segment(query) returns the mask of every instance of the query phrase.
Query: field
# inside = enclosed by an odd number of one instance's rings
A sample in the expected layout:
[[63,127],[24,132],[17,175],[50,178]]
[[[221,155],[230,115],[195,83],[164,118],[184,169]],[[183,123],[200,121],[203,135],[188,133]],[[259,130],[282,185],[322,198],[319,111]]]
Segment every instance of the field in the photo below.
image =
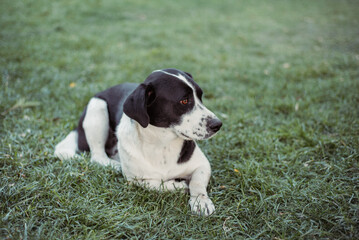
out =
[[[0,71],[1,76],[0,115],[0,239],[293,239],[359,239],[359,2],[354,0],[252,1],[185,0],[181,1],[107,0],[22,1],[2,0],[0,4]],[[74,128],[82,110],[92,95],[113,85],[125,82],[141,82],[154,70],[170,67],[181,69],[192,74],[204,91],[204,103],[220,117],[224,124],[219,134],[213,138],[199,143],[212,164],[212,177],[208,188],[209,194],[216,207],[216,212],[208,218],[191,215],[188,203],[189,196],[178,192],[159,193],[128,184],[121,173],[91,163],[88,154],[71,161],[61,161],[53,156],[54,146]]]

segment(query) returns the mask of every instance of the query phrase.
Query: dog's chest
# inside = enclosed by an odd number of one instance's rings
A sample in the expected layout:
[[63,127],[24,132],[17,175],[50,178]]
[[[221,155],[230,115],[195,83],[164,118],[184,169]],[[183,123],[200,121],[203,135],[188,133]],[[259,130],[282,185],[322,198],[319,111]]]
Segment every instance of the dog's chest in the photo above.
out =
[[136,149],[138,151],[136,156],[126,155],[129,157],[121,159],[121,160],[124,165],[123,172],[127,178],[148,179],[152,179],[154,178],[166,180],[176,178],[187,176],[184,165],[177,163],[180,151],[177,146],[177,143],[173,143],[171,144],[163,145],[159,145],[155,146],[151,144],[150,145],[144,144]]
[[126,115],[125,118],[121,120],[121,124],[117,127],[118,148],[123,174],[129,179],[151,179],[155,178],[164,180],[181,177],[189,174],[186,172],[187,164],[179,164],[178,161],[181,151],[183,143],[183,140],[179,138],[175,138],[162,130],[154,128],[150,126],[144,129],[135,127],[130,122]]
[[151,164],[155,166],[162,167],[163,169],[170,168],[174,165],[177,165],[178,157],[179,159],[180,147],[180,143],[173,142],[173,143],[166,144],[160,145],[162,144],[158,144],[154,147],[153,143],[150,145],[144,144],[142,148],[142,151],[146,159],[151,162]]

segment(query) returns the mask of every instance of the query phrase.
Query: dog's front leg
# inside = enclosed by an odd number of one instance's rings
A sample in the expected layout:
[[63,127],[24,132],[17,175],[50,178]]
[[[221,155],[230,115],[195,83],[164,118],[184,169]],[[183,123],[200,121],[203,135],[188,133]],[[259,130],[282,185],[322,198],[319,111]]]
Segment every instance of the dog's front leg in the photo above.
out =
[[189,185],[190,194],[190,198],[189,202],[192,212],[198,215],[202,215],[207,216],[212,214],[216,210],[213,203],[208,196],[207,191],[207,187],[211,174],[211,169],[208,161],[202,152],[200,152],[201,157],[204,157],[206,161],[203,161],[203,165],[202,165],[195,169],[191,177]]

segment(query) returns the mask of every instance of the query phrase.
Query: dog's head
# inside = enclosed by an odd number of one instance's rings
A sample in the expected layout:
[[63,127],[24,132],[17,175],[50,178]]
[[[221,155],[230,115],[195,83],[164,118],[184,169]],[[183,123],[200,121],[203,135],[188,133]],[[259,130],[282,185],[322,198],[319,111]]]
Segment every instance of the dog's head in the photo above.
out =
[[131,118],[137,121],[141,126],[145,128],[150,124],[157,127],[172,129],[177,135],[187,140],[200,140],[209,138],[215,134],[222,126],[222,122],[209,110],[202,104],[202,90],[194,81],[191,74],[175,69],[166,69],[162,70],[157,70],[151,73],[144,82],[137,87],[126,100],[124,104],[124,113]]

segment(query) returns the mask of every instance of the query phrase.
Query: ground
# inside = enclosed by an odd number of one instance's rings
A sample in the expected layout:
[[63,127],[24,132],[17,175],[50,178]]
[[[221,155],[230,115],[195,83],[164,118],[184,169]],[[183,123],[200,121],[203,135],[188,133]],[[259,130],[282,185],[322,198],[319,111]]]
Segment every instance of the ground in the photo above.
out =
[[[0,117],[1,121],[0,176],[0,238],[7,239],[191,239],[288,239],[307,238],[352,239],[359,238],[359,93],[359,5],[357,1],[311,0],[295,1],[276,0],[272,1],[211,1],[147,1],[141,0],[69,1],[23,1],[1,0],[0,5],[0,68],[1,74]],[[158,193],[127,184],[123,176],[110,168],[104,168],[90,163],[88,154],[71,161],[61,161],[53,156],[54,146],[74,128],[86,103],[92,95],[113,85],[124,82],[141,82],[152,70],[173,67],[191,73],[204,91],[204,103],[220,117],[224,124],[219,134],[210,140],[199,143],[212,164],[212,176],[208,190],[217,210],[213,215],[205,218],[192,215],[189,209],[188,195],[180,193]]]

